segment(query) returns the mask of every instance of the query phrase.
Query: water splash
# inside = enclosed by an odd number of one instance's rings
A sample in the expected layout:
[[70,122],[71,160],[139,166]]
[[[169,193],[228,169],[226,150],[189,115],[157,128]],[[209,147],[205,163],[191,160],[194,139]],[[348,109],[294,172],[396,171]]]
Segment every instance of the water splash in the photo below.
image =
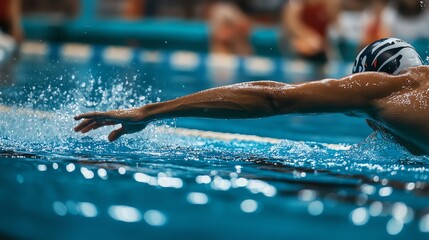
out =
[[[85,112],[137,107],[149,103],[158,93],[153,91],[152,85],[140,90],[140,85],[133,81],[119,79],[107,86],[101,78],[91,78],[86,81],[76,81],[77,88],[69,88],[61,84],[42,86],[25,86],[21,88],[15,87],[15,91],[7,91],[8,95],[1,98],[4,105],[0,117],[0,130],[3,134],[1,140],[0,147],[7,146],[11,148],[18,147],[14,150],[32,150],[36,149],[48,151],[53,150],[69,150],[77,147],[72,144],[84,139],[92,139],[97,144],[89,144],[85,149],[96,149],[106,141],[106,135],[113,129],[108,127],[99,131],[95,131],[85,136],[80,134],[74,133],[72,129],[77,122],[73,121],[73,116]],[[143,136],[154,135],[153,127],[149,127]],[[71,73],[70,78],[75,81],[75,75]],[[61,75],[60,80],[67,82]]]
[[[214,164],[222,168],[225,164],[229,167],[237,162],[258,162],[277,163],[295,168],[318,169],[328,169],[335,172],[388,174],[397,163],[402,161],[409,165],[413,163],[424,163],[427,159],[413,156],[387,136],[377,133],[372,135],[360,144],[352,145],[345,145],[341,148],[334,148],[324,143],[302,142],[286,140],[279,144],[268,144],[238,141],[226,142],[221,140],[182,136],[164,132],[164,127],[171,128],[174,124],[166,121],[155,123],[140,133],[124,137],[115,143],[109,143],[106,138],[112,127],[103,128],[85,135],[74,133],[72,129],[76,123],[72,116],[89,111],[139,107],[154,100],[159,101],[159,92],[151,86],[143,87],[133,78],[123,80],[119,78],[107,85],[105,79],[91,77],[86,81],[78,80],[70,74],[77,87],[73,88],[50,84],[43,88],[35,86],[20,90],[26,93],[26,98],[7,110],[0,113],[0,131],[4,134],[0,138],[0,148],[12,151],[59,157],[69,161],[83,158],[95,161],[100,160],[133,164],[133,161],[148,160],[152,165],[161,159],[168,162],[185,161],[201,164]],[[163,170],[167,166],[158,166]]]

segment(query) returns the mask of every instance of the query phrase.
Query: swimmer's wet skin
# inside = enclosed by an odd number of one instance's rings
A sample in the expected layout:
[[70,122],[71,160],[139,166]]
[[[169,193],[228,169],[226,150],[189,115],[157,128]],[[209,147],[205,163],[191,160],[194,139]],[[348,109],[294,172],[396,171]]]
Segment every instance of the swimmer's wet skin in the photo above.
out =
[[114,141],[123,135],[138,132],[145,128],[150,122],[160,119],[182,117],[200,117],[225,119],[256,118],[293,113],[334,113],[339,112],[368,119],[370,126],[375,130],[381,130],[394,136],[402,145],[415,154],[429,154],[429,81],[429,66],[423,66],[421,58],[411,45],[399,39],[390,38],[377,41],[367,46],[357,57],[352,75],[339,79],[326,79],[318,81],[296,84],[288,84],[271,81],[262,81],[243,83],[210,89],[168,101],[146,105],[140,108],[102,112],[93,112],[76,116],[75,120],[83,120],[79,125],[75,127],[75,131],[85,133],[109,125],[121,124],[120,128],[111,132],[108,139]]

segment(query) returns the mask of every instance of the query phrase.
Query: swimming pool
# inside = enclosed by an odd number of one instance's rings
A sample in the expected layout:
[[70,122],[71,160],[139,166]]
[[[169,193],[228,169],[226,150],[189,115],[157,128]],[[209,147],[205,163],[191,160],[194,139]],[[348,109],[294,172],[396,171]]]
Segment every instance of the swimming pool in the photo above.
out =
[[[293,82],[313,78],[312,66],[301,62],[288,62],[278,59],[248,58],[244,59],[182,52],[159,52],[125,48],[68,44],[63,45],[28,43],[22,46],[22,53],[13,69],[2,73],[2,85],[0,89],[0,230],[2,238],[60,239],[115,238],[174,239],[261,239],[327,239],[382,239],[393,235],[400,239],[426,239],[429,233],[429,171],[426,157],[413,157],[385,136],[373,134],[362,120],[335,115],[315,116],[284,116],[254,120],[232,120],[176,119],[155,123],[141,133],[125,137],[114,144],[106,141],[107,128],[84,136],[73,132],[73,115],[90,110],[100,110],[137,106],[150,102],[164,100],[210,87],[241,81],[265,79]],[[330,76],[346,74],[348,64],[336,63],[328,69]]]

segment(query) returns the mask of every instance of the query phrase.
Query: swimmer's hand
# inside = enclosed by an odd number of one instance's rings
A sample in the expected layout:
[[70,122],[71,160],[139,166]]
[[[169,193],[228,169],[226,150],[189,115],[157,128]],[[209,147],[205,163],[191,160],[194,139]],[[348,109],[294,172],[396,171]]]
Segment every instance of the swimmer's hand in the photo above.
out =
[[79,115],[73,118],[78,121],[84,119],[84,120],[77,125],[74,129],[77,132],[86,133],[93,130],[106,126],[110,126],[114,125],[121,124],[121,127],[111,132],[108,136],[108,140],[112,142],[116,140],[120,137],[125,134],[130,134],[138,132],[142,130],[147,126],[149,122],[143,120],[144,118],[141,109],[136,108],[136,109],[121,110],[117,110],[105,112],[92,112]]

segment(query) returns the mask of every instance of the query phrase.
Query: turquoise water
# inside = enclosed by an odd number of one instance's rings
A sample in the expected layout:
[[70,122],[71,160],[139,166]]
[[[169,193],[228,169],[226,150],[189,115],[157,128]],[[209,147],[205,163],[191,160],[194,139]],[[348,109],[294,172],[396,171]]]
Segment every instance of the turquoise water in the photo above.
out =
[[[110,143],[106,140],[107,128],[83,136],[73,132],[75,114],[92,110],[103,110],[138,106],[150,102],[169,99],[223,83],[203,67],[191,72],[175,71],[166,63],[116,65],[106,63],[99,59],[88,61],[75,61],[54,56],[24,56],[3,77],[0,91],[0,237],[32,239],[119,239],[128,238],[151,239],[328,239],[382,239],[392,236],[399,239],[426,239],[429,235],[429,174],[427,157],[414,157],[381,133],[372,133],[362,119],[347,118],[340,115],[312,116],[286,116],[253,120],[227,120],[175,119],[155,123],[141,133],[125,137],[118,142]],[[177,130],[176,127],[263,136],[271,139],[240,139],[196,136]],[[295,76],[276,73],[265,76],[250,76],[243,72],[234,74],[234,79],[253,80],[257,78],[290,82]]]

